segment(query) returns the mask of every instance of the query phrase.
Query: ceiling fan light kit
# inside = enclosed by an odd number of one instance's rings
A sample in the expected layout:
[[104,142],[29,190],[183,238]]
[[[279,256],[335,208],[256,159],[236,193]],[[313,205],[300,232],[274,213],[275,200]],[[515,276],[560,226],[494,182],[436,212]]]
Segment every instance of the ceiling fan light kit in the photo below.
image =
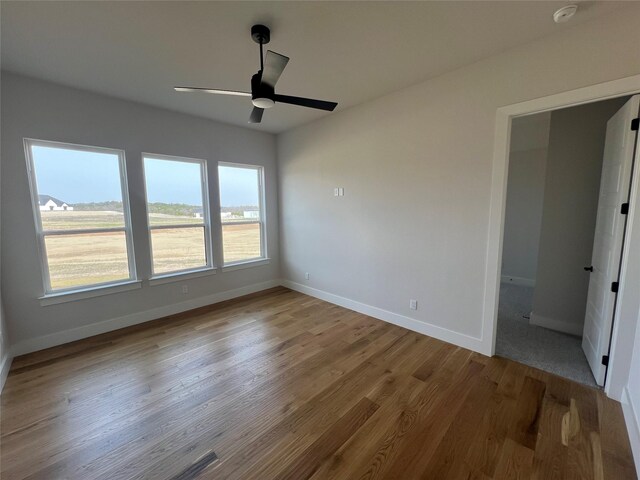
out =
[[254,107],[249,119],[249,123],[260,123],[265,109],[271,108],[277,103],[284,103],[328,111],[333,111],[338,103],[319,100],[276,94],[275,85],[287,64],[290,58],[269,50],[263,56],[263,45],[270,43],[270,29],[263,25],[254,25],[251,29],[251,37],[260,47],[260,69],[251,79],[251,92],[247,92],[199,87],[175,86],[174,90],[178,92],[203,92],[216,94],[242,96],[250,96]]

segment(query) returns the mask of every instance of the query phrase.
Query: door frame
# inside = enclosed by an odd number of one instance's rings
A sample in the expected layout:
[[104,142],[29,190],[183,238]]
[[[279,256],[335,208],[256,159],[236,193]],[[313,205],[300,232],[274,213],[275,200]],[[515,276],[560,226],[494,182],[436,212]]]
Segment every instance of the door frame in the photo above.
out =
[[[494,145],[488,238],[487,244],[482,327],[482,352],[492,357],[495,353],[495,349],[502,255],[511,130],[513,118],[535,114],[640,93],[640,74],[628,77],[501,107],[497,110],[495,122]],[[622,352],[616,356],[617,336],[632,335],[635,330],[635,324],[630,321],[622,323],[618,316],[621,308],[617,308],[614,317],[614,327],[612,338],[611,358],[605,384],[605,391],[610,397],[620,400],[627,379],[631,352]],[[626,232],[629,232],[634,222],[640,223],[640,174],[636,174],[632,180],[632,201],[635,205],[631,206],[626,225]],[[622,281],[618,299],[619,304],[624,301],[623,289],[635,287]],[[624,272],[628,257],[626,244],[622,259],[621,272]],[[635,285],[636,291],[640,290],[640,285]],[[636,152],[637,158],[640,152]]]

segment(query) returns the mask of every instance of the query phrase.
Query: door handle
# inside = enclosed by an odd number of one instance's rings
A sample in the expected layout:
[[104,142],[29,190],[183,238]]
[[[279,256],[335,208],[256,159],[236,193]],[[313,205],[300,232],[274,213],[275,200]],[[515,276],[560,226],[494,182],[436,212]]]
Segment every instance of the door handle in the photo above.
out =
[[593,266],[588,266],[590,267],[584,267],[584,270],[589,272],[593,272]]

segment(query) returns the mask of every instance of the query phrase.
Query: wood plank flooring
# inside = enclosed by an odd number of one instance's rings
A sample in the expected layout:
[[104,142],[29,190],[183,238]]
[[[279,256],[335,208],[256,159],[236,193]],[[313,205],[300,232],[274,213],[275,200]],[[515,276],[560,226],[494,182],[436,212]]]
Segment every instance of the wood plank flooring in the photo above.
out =
[[486,357],[280,287],[262,293],[15,358],[1,398],[1,478],[6,479],[307,479],[553,479],[619,480],[636,478],[620,405],[598,391],[505,359]]

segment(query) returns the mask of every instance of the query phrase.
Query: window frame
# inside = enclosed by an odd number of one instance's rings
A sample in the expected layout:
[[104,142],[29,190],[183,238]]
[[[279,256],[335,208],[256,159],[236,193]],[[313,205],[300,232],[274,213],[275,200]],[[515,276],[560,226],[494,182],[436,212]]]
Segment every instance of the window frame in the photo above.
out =
[[[161,279],[168,279],[172,277],[210,271],[215,272],[216,266],[213,250],[209,195],[207,160],[182,156],[142,152],[141,157],[145,198],[145,207],[149,250],[150,270],[151,274],[149,280],[152,284],[156,284]],[[195,163],[200,165],[202,204],[203,211],[202,218],[203,224],[176,224],[152,226],[149,220],[149,204],[145,158],[188,163]],[[167,272],[156,273],[154,267],[152,230],[175,229],[181,228],[203,228],[206,265]]]
[[[124,150],[115,148],[92,146],[56,141],[27,138],[23,138],[28,179],[32,204],[44,293],[43,298],[54,297],[133,283],[138,281],[136,266],[132,227],[126,166],[126,158]],[[39,205],[39,194],[37,184],[37,176],[32,151],[33,146],[76,151],[117,155],[120,180],[120,188],[122,196],[124,227],[95,228],[60,230],[44,230]],[[123,232],[125,236],[129,277],[113,281],[94,283],[59,289],[52,289],[46,242],[46,236],[67,236],[81,234],[102,233],[110,233]]]
[[227,167],[248,169],[257,171],[258,175],[258,209],[260,213],[259,221],[251,220],[232,222],[226,223],[235,225],[250,224],[259,224],[260,228],[260,242],[261,256],[257,257],[230,262],[226,262],[224,258],[224,228],[225,224],[222,219],[221,212],[218,212],[220,225],[220,249],[222,257],[222,263],[223,269],[232,270],[236,267],[246,264],[263,263],[269,259],[267,248],[267,237],[266,232],[267,224],[266,220],[265,181],[265,168],[261,165],[218,161],[218,199],[219,208],[222,208],[221,191],[219,171],[219,167]]

